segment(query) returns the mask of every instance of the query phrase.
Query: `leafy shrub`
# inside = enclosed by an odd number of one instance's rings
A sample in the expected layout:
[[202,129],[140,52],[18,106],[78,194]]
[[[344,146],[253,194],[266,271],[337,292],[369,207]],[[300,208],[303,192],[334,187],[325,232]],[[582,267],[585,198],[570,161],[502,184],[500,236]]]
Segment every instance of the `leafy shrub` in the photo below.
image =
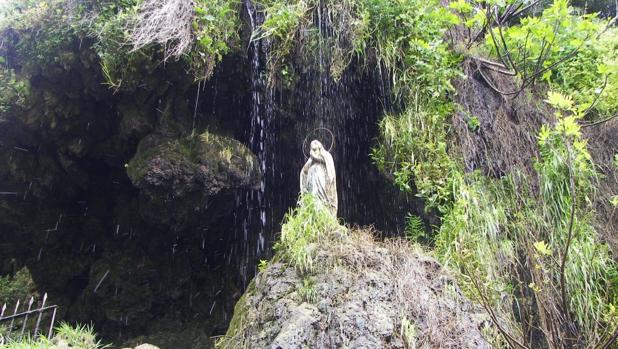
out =
[[12,276],[8,276],[0,277],[0,307],[4,304],[8,304],[9,308],[19,300],[23,302],[25,300],[35,293],[35,286],[29,271],[28,269],[24,267],[18,271]]
[[446,112],[428,112],[409,107],[401,115],[387,115],[380,122],[379,144],[372,150],[371,156],[380,170],[392,175],[394,181],[402,190],[409,191],[415,189],[417,194],[425,200],[426,208],[437,208],[445,212],[450,199],[451,173],[456,167],[455,163],[451,160],[447,151]]
[[527,79],[537,72],[543,72],[541,79],[547,83],[550,88],[572,96],[577,105],[589,110],[594,118],[612,115],[618,107],[618,37],[616,28],[608,28],[608,21],[598,19],[595,14],[580,14],[578,10],[568,5],[568,0],[556,0],[540,14],[523,18],[516,25],[506,26],[499,31],[500,37],[504,39],[503,43],[497,38],[498,33],[486,34],[486,46],[494,57],[501,57],[520,79]]
[[195,47],[186,55],[189,63],[198,79],[206,79],[211,76],[215,65],[221,61],[222,59],[238,41],[238,33],[240,26],[238,11],[241,2],[234,0],[198,0],[195,5],[195,14],[192,26],[195,38]]
[[6,13],[0,20],[0,34],[7,39],[11,39],[15,46],[15,56],[8,56],[8,61],[4,63],[11,67],[17,66],[28,71],[46,66],[49,62],[58,63],[63,63],[63,52],[69,50],[74,30],[72,23],[73,13],[70,13],[63,0],[42,1],[37,0],[11,2],[5,9]]
[[585,42],[574,57],[553,69],[551,75],[548,74],[546,79],[550,87],[572,97],[577,104],[589,110],[586,119],[601,119],[614,115],[618,107],[618,28],[610,28],[599,36]]
[[402,102],[405,107],[403,112],[385,116],[380,123],[380,136],[371,156],[382,171],[393,176],[395,182],[404,190],[412,190],[413,182],[419,196],[425,199],[427,208],[437,207],[442,210],[450,199],[448,190],[450,173],[454,166],[447,153],[447,118],[453,110],[447,94],[453,89],[450,80],[457,75],[459,58],[450,51],[443,39],[446,29],[457,20],[437,2],[409,0],[395,2],[369,1],[365,4],[369,20],[369,32],[373,35],[366,39],[368,48],[375,51],[377,60],[392,76],[394,97]]

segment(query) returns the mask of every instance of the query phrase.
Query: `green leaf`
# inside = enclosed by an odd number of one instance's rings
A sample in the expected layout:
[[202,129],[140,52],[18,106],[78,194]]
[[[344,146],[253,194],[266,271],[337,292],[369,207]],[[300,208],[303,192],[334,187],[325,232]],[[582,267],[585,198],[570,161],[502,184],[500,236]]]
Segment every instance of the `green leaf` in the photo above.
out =
[[548,93],[548,97],[545,101],[552,106],[558,109],[570,111],[573,107],[573,101],[570,96],[566,96],[558,92],[550,91]]
[[549,256],[552,254],[551,250],[548,246],[544,241],[538,241],[533,244],[535,248],[541,255],[545,256]]

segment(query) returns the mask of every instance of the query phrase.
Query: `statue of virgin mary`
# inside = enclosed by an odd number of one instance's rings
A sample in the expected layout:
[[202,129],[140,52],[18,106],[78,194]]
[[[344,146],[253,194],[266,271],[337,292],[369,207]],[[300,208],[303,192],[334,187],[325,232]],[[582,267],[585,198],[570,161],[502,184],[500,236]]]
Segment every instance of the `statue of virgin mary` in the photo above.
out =
[[336,184],[336,176],[334,162],[331,155],[318,140],[313,140],[310,144],[310,156],[300,172],[300,187],[301,193],[310,193],[320,200],[331,213],[336,216],[338,203]]

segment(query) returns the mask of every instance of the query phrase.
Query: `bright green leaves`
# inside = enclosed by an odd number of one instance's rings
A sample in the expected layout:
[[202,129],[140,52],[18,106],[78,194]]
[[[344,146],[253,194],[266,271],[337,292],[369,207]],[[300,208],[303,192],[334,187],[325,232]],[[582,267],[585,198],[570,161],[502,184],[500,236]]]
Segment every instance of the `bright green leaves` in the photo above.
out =
[[372,151],[372,157],[381,171],[392,174],[395,183],[403,190],[412,191],[412,183],[414,183],[417,195],[424,199],[428,208],[437,208],[444,210],[451,196],[450,179],[450,173],[455,166],[450,159],[447,150],[445,125],[447,113],[415,111],[415,108],[408,108],[405,112],[398,116],[387,115],[380,122],[380,137],[378,146]]
[[291,44],[291,41],[295,35],[296,30],[308,9],[305,2],[288,3],[274,2],[267,8],[267,16],[262,25],[253,33],[252,40],[259,40],[270,37],[284,42],[284,46]]
[[268,260],[266,260],[260,259],[258,263],[258,270],[259,272],[263,272],[268,268],[269,264]]
[[548,97],[546,100],[547,103],[560,110],[573,111],[573,107],[574,103],[571,97],[554,91],[548,91]]
[[238,13],[238,7],[240,4],[238,0],[214,0],[210,1],[200,0],[195,2],[195,12],[192,26],[195,39],[195,47],[186,55],[186,59],[194,72],[196,79],[208,79],[211,75],[216,64],[221,61],[226,54],[229,53],[231,46],[237,43],[240,24]]
[[[517,15],[510,16],[531,3],[523,0],[505,1],[467,1],[456,0],[450,3],[450,8],[457,13],[462,21],[471,31],[471,36],[466,48],[470,50],[479,35],[484,34],[484,44],[481,51],[490,56],[497,64],[485,67],[494,70],[499,66],[502,73],[517,76],[521,90],[540,80],[548,84],[550,88],[572,96],[576,103],[586,110],[587,118],[592,119],[611,116],[618,107],[618,74],[615,74],[618,54],[618,29],[609,25],[606,20],[598,19],[595,14],[581,14],[580,10],[570,7],[567,0],[555,0],[546,6],[541,13],[529,10],[530,16],[521,18]],[[518,89],[502,92],[509,95],[518,93]]]
[[[601,23],[597,21],[593,21],[591,17],[580,17],[575,15],[573,8],[569,7],[566,0],[555,0],[552,5],[545,9],[539,17],[524,17],[519,24],[508,27],[502,29],[506,45],[510,48],[508,52],[519,71],[520,75],[529,75],[540,68],[546,68],[556,63],[575,50],[581,49],[584,42],[593,40],[602,28]],[[496,38],[487,34],[486,39],[487,46],[492,48],[493,54],[497,54],[494,42]],[[542,63],[542,67],[537,66]]]
[[555,0],[540,15],[522,18],[517,24],[493,29],[485,38],[485,47],[489,49],[490,54],[502,61],[524,81],[543,80],[553,89],[572,96],[574,101],[584,109],[588,109],[591,118],[611,115],[618,107],[618,76],[614,73],[618,55],[618,33],[615,28],[607,28],[607,23],[593,15],[581,15],[573,8],[569,6],[567,0]]
[[284,67],[286,72],[285,60],[296,43],[297,33],[302,24],[306,20],[305,16],[310,12],[305,1],[291,2],[282,2],[274,1],[266,4],[266,17],[262,25],[255,30],[252,34],[251,40],[272,39],[275,44],[274,49],[270,52],[269,63],[271,74],[271,78],[279,68]]
[[447,47],[442,38],[446,29],[456,21],[451,12],[441,7],[437,2],[409,1],[403,0],[388,4],[377,0],[369,0],[366,7],[372,21],[373,45],[378,53],[377,57],[382,66],[389,70],[392,77],[394,97],[406,104],[406,109],[398,115],[387,115],[380,122],[380,135],[377,146],[372,150],[372,158],[382,171],[392,176],[395,182],[402,190],[411,191],[415,189],[418,196],[425,200],[427,208],[445,210],[450,197],[450,174],[454,166],[447,153],[446,130],[447,118],[453,110],[447,94],[454,89],[450,82],[458,73],[458,58]]
[[536,251],[542,256],[551,256],[552,254],[551,248],[544,242],[546,241],[538,241],[533,243],[533,245]]
[[377,0],[367,0],[365,7],[368,11],[371,25],[370,32],[374,34],[370,46],[375,48],[379,62],[391,72],[395,97],[411,104],[420,98],[422,103],[428,103],[427,99],[439,97],[444,97],[447,91],[451,90],[450,80],[456,73],[457,58],[449,51],[446,44],[443,40],[443,33],[457,20],[452,13],[435,2],[431,1],[405,0],[393,2],[385,2]]
[[470,2],[463,0],[456,0],[458,1],[454,1],[449,4],[449,8],[450,8],[462,14],[469,14],[473,12],[474,8],[470,3]]

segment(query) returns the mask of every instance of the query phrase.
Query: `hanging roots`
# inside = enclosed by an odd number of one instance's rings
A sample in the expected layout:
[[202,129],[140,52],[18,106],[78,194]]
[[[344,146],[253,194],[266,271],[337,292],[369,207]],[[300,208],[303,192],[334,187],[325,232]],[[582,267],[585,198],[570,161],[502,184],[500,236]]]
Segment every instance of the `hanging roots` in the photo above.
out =
[[133,47],[133,51],[137,50],[153,43],[160,44],[165,48],[164,61],[173,56],[173,57],[178,58],[183,54],[189,51],[193,42],[192,37],[192,29],[191,25],[194,17],[194,2],[191,0],[145,0],[141,6],[139,14],[136,21],[129,30],[130,33],[129,42]]

